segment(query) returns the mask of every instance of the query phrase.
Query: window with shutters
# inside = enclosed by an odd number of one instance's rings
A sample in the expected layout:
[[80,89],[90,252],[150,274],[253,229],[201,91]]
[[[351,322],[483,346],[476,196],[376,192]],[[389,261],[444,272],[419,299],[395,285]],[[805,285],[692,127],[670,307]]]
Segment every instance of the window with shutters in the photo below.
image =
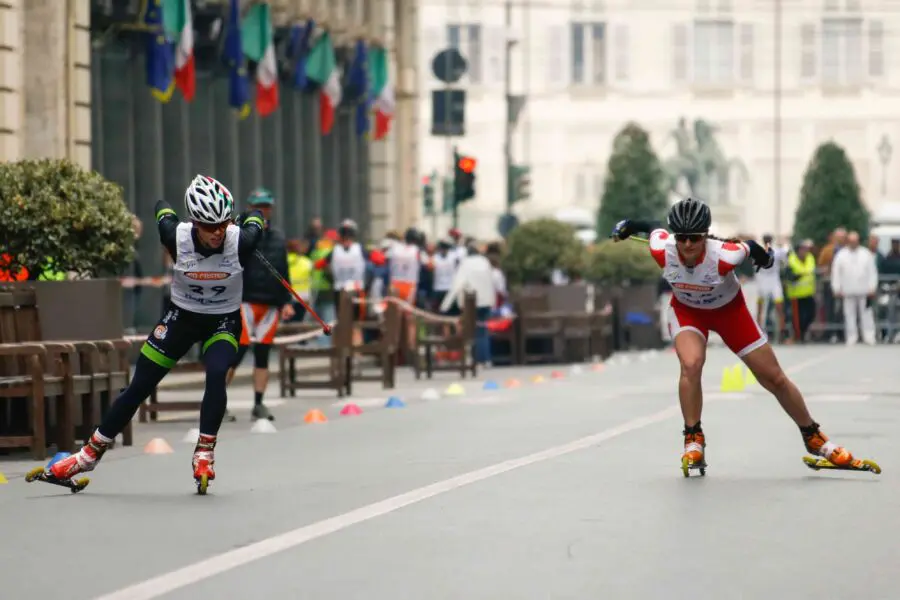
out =
[[884,76],[885,72],[884,41],[884,31],[882,21],[872,21],[869,23],[868,36],[868,70],[870,78],[880,78]]
[[823,19],[821,33],[821,83],[830,86],[850,86],[860,84],[864,76],[863,65],[863,21],[858,18],[829,18]]
[[692,84],[702,87],[729,87],[734,83],[735,65],[735,24],[729,20],[704,20],[695,22],[693,27],[692,64]]
[[754,54],[755,50],[754,39],[754,25],[746,22],[740,25],[740,45],[739,66],[740,80],[745,83],[749,84],[753,83],[755,75],[755,67]]
[[800,59],[800,76],[802,80],[809,81],[815,78],[817,73],[817,68],[815,34],[815,28],[813,24],[802,24],[801,29],[800,42],[801,46]]
[[474,85],[482,84],[484,79],[482,71],[483,57],[483,43],[482,26],[478,24],[448,24],[446,30],[447,47],[456,48],[467,62],[467,71],[463,79]]
[[607,35],[606,24],[601,22],[571,23],[570,31],[571,49],[570,81],[573,86],[601,86],[607,83]]
[[614,77],[617,82],[627,82],[630,76],[629,71],[629,58],[630,50],[629,31],[627,26],[623,24],[617,24],[614,29],[615,50],[614,55]]

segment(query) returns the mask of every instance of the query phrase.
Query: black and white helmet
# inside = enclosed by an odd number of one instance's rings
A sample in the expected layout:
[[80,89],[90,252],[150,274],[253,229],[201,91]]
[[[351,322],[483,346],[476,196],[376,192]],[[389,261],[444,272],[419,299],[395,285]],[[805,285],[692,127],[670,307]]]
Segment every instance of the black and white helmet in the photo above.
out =
[[213,178],[203,175],[197,175],[185,190],[185,205],[190,219],[199,222],[209,224],[219,224],[230,220],[232,216],[234,203],[232,195],[224,185]]
[[704,203],[698,200],[691,198],[686,198],[673,205],[668,214],[668,227],[674,234],[700,234],[709,232],[711,224],[711,212],[708,206]]

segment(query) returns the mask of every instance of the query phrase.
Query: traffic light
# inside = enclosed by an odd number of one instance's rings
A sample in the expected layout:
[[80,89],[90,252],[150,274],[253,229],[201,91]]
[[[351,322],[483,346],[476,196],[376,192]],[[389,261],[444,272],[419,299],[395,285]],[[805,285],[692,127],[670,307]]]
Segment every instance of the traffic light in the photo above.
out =
[[510,206],[517,202],[530,198],[530,167],[519,165],[511,165],[509,175],[509,204]]
[[434,184],[436,177],[427,175],[422,177],[424,211],[425,215],[430,216],[435,214],[435,193]]
[[475,183],[477,162],[474,158],[454,153],[454,168],[455,172],[454,177],[455,202],[458,204],[469,200],[475,196]]

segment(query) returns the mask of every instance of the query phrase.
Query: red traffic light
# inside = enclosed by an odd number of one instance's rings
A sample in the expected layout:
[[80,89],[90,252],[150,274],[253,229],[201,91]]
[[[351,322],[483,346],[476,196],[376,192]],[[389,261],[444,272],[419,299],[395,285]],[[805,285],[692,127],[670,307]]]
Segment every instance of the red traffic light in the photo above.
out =
[[458,162],[459,168],[465,173],[469,174],[475,171],[476,165],[476,160],[470,157],[461,157]]
[[431,177],[427,175],[426,175],[422,177],[422,186],[426,186],[430,185],[431,181]]

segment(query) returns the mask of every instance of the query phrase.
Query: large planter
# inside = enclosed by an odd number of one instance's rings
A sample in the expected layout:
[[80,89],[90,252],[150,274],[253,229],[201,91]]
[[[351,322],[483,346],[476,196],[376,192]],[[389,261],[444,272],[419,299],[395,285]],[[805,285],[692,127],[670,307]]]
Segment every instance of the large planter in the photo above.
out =
[[17,286],[35,289],[39,313],[42,339],[45,341],[90,340],[114,339],[123,337],[122,292],[121,283],[116,279],[88,279],[84,280],[50,281],[33,281],[16,283]]

